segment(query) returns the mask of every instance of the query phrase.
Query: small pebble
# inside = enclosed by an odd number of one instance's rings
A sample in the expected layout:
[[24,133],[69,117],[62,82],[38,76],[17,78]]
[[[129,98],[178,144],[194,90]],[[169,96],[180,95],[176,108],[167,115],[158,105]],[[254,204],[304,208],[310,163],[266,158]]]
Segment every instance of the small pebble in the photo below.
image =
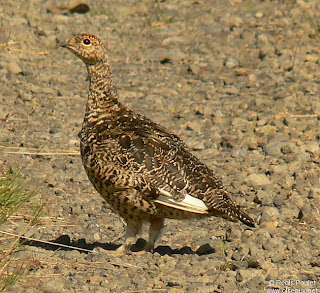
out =
[[256,188],[270,184],[271,182],[265,174],[259,174],[253,173],[255,174],[250,174],[245,180],[246,183],[250,186]]
[[9,62],[8,69],[10,72],[16,75],[21,74],[23,74],[23,70],[22,69],[18,63],[14,61],[10,61],[12,62]]

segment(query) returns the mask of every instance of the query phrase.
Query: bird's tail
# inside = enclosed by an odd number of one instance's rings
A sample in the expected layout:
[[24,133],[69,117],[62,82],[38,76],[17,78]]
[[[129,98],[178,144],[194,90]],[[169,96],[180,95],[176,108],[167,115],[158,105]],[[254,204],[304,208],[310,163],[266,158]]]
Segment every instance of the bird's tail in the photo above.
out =
[[215,208],[210,211],[210,214],[222,217],[232,221],[240,220],[243,223],[250,227],[255,227],[255,223],[253,219],[248,215],[244,212],[237,206],[234,203],[228,196],[224,196],[224,200],[219,205],[214,207]]
[[253,219],[244,212],[239,209],[238,207],[234,207],[235,209],[234,216],[243,223],[250,227],[255,227],[255,223]]
[[240,220],[243,223],[250,227],[255,227],[255,223],[253,219],[244,212],[239,209],[238,207],[234,206],[229,206],[224,211],[218,210],[220,211],[215,210],[210,212],[210,214],[224,218],[229,220],[234,221]]

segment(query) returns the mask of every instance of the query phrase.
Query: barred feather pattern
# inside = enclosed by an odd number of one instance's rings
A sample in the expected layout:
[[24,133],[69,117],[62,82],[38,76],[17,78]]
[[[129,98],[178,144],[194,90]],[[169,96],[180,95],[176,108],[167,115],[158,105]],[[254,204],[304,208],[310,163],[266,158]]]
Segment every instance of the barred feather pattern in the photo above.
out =
[[[238,219],[250,227],[254,226],[254,221],[233,203],[228,192],[218,177],[204,164],[191,153],[183,141],[169,130],[141,115],[134,113],[118,101],[118,96],[105,46],[96,36],[88,34],[81,34],[61,44],[83,60],[86,65],[90,82],[88,98],[83,125],[81,132],[81,152],[83,164],[89,178],[96,189],[116,212],[128,222],[132,220],[137,222],[150,221],[152,226],[153,219],[175,218],[180,219],[198,216],[217,216],[233,220]],[[192,198],[190,202],[184,202],[186,198]],[[90,42],[90,47],[84,43]]]

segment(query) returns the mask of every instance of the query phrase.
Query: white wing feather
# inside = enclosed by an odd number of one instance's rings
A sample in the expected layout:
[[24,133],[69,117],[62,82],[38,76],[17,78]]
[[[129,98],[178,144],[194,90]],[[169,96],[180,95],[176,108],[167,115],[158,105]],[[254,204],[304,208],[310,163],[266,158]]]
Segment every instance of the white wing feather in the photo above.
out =
[[155,201],[157,203],[170,207],[190,212],[194,213],[203,214],[207,214],[208,212],[208,208],[202,200],[192,196],[188,194],[186,194],[185,198],[181,201],[179,201],[175,200],[169,192],[163,189],[160,189],[161,194],[159,195]]

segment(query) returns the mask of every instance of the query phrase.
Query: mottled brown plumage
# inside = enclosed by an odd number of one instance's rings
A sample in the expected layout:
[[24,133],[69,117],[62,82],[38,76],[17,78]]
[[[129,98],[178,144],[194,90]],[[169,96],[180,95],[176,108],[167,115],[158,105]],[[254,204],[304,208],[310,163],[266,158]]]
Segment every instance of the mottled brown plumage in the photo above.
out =
[[219,216],[233,220],[238,219],[249,226],[254,226],[253,220],[236,206],[232,201],[222,183],[205,164],[201,163],[188,149],[182,140],[170,131],[146,118],[133,112],[117,101],[118,96],[105,46],[97,37],[89,34],[80,34],[60,44],[68,49],[81,59],[86,65],[90,82],[90,86],[85,116],[81,133],[81,152],[83,164],[90,180],[96,189],[112,208],[116,212],[127,221],[125,243],[120,247],[120,251],[127,252],[132,244],[144,221],[150,222],[149,240],[145,249],[151,251],[163,225],[164,218],[181,219],[187,219],[196,216]]

